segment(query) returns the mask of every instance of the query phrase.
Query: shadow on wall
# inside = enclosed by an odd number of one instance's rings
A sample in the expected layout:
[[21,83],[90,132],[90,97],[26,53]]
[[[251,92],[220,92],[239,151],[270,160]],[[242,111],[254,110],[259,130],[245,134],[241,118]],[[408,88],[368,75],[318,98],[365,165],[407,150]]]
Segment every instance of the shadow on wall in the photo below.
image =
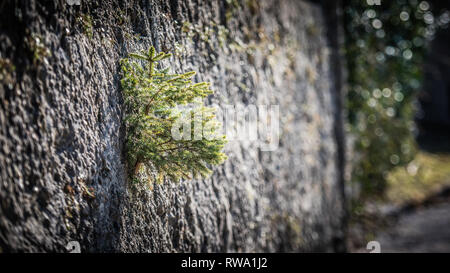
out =
[[[450,79],[448,76],[450,72],[450,33],[449,29],[441,29],[436,34],[435,38],[431,44],[424,67],[424,89],[419,95],[420,110],[417,117],[417,121],[419,129],[418,142],[422,149],[432,152],[450,152]],[[435,6],[436,10],[443,9],[450,9],[450,3],[447,1],[434,1],[433,5]]]

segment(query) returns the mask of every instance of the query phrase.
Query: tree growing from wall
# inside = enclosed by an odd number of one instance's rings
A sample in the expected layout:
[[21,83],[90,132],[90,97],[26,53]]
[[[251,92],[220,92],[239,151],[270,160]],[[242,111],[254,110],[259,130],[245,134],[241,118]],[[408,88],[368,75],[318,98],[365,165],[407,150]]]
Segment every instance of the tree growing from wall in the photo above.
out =
[[[223,163],[227,157],[222,151],[226,142],[225,136],[218,134],[221,124],[215,118],[214,109],[203,105],[202,99],[214,92],[209,88],[210,84],[205,82],[193,83],[191,79],[195,75],[195,71],[179,74],[171,74],[168,69],[158,69],[159,62],[172,56],[164,52],[156,53],[154,46],[145,52],[131,53],[128,58],[121,59],[122,74],[121,85],[123,91],[125,103],[126,148],[130,170],[130,176],[135,180],[139,180],[138,175],[143,172],[150,176],[151,171],[157,171],[157,181],[162,182],[166,177],[176,182],[180,179],[191,179],[197,177],[205,177],[211,173],[209,166]],[[180,111],[179,106],[190,106],[188,110]],[[184,130],[181,137],[179,131],[180,126]],[[199,136],[198,128],[202,129]]]

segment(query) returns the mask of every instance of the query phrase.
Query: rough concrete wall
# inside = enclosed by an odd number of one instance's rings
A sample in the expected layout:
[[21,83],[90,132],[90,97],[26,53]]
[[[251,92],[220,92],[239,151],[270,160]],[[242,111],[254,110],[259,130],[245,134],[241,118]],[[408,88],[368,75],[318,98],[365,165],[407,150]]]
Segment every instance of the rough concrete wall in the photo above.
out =
[[[339,146],[340,110],[336,70],[330,54],[336,45],[328,39],[327,24],[322,7],[315,3],[294,0],[236,1],[162,1],[126,1],[106,0],[70,7],[66,1],[37,2],[10,1],[2,4],[0,44],[1,53],[0,128],[0,246],[2,251],[64,251],[68,241],[78,240],[83,251],[167,252],[268,251],[333,251],[342,247],[344,216]],[[197,70],[197,80],[211,81],[216,94],[207,101],[219,107],[226,105],[280,105],[280,141],[278,149],[272,152],[262,152],[252,143],[233,141],[226,146],[228,161],[216,169],[210,179],[149,185],[130,185],[126,177],[125,154],[123,149],[122,98],[119,86],[119,60],[130,52],[148,48],[152,43],[159,50],[171,50],[175,55],[166,63],[175,71]]]

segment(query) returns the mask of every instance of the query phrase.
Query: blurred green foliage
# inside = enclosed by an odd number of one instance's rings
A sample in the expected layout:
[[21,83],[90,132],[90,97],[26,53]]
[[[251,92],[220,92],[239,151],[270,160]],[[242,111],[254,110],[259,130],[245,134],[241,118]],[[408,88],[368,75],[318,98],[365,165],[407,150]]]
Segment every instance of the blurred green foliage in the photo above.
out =
[[384,192],[388,172],[395,167],[404,165],[412,161],[417,151],[414,136],[414,120],[416,96],[421,86],[423,73],[422,67],[428,41],[432,39],[437,29],[441,27],[447,27],[449,19],[448,11],[438,15],[433,14],[431,4],[425,1],[410,0],[382,1],[380,5],[375,5],[374,1],[356,0],[346,0],[345,7],[346,52],[349,72],[348,79],[349,87],[347,99],[348,127],[354,137],[354,149],[352,182],[361,185],[362,197]]

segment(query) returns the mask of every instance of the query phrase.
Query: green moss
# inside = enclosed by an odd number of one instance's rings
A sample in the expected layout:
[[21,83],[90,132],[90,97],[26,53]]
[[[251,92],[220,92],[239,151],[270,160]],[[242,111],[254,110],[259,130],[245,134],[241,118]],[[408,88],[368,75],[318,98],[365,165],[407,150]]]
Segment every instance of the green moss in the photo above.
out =
[[229,21],[236,13],[239,10],[240,6],[240,2],[237,0],[226,0],[226,9],[225,16],[227,21]]
[[5,83],[3,84],[11,85],[14,81],[14,75],[15,67],[11,60],[7,58],[0,58],[0,82]]
[[257,0],[246,0],[246,4],[250,11],[252,15],[255,15],[259,13],[260,9],[259,1]]
[[184,22],[183,23],[181,29],[182,32],[187,33],[191,32],[192,28],[192,24],[190,22],[186,21]]
[[184,33],[189,40],[191,40],[195,38],[204,43],[209,45],[212,49],[214,46],[212,43],[212,39],[211,39],[215,34],[217,29],[217,33],[219,31],[219,27],[214,23],[209,24],[211,25],[205,25],[201,26],[197,25],[194,25],[187,21],[184,21],[180,29],[182,33]]
[[289,243],[292,249],[297,249],[301,247],[303,243],[303,233],[302,229],[301,220],[296,217],[290,215],[286,213],[280,214],[276,213],[272,215],[271,220],[272,229],[277,230],[281,229],[283,233],[283,237],[285,236],[289,238]]
[[81,26],[85,35],[87,35],[90,40],[93,36],[93,22],[91,16],[87,14],[81,14],[77,19],[78,23],[82,25]]
[[120,9],[119,9],[114,13],[114,17],[116,21],[116,24],[120,26],[124,25],[128,23],[129,23],[129,17],[127,16],[127,12]]
[[228,40],[229,36],[229,31],[225,26],[221,25],[220,25],[216,27],[218,29],[217,33],[219,44],[220,47],[223,48]]
[[45,57],[50,56],[51,56],[51,53],[49,49],[45,47],[45,45],[41,36],[37,34],[32,34],[26,40],[28,47],[32,54],[32,60],[34,65],[36,65],[40,63]]

